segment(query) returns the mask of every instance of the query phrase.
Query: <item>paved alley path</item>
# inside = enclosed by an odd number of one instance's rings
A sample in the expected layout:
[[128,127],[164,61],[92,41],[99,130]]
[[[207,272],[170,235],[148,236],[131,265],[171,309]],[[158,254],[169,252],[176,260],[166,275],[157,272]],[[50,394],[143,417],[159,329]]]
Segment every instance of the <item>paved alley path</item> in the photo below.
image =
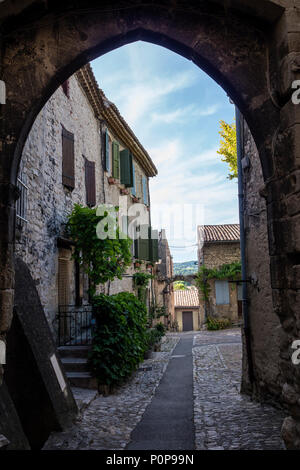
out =
[[151,403],[146,410],[140,422],[131,435],[131,441],[127,448],[129,450],[157,449],[166,450],[179,450],[183,449],[188,450],[194,449],[195,443],[193,416],[193,369],[192,354],[193,334],[181,338],[172,355],[165,373]]
[[230,329],[213,332],[208,331],[172,334],[167,334],[163,341],[161,352],[154,353],[151,359],[146,360],[128,382],[107,398],[99,394],[82,413],[73,427],[63,432],[52,434],[43,448],[47,449],[88,449],[127,450],[150,449],[156,450],[193,449],[203,450],[210,449],[285,449],[279,434],[285,414],[270,406],[253,402],[246,396],[240,395],[241,363],[242,351],[240,329]]

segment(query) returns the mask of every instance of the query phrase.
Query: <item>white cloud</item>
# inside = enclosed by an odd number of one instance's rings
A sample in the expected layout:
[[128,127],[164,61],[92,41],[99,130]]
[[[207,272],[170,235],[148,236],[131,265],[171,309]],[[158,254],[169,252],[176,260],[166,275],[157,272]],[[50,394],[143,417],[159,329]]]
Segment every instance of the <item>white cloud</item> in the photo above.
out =
[[162,112],[155,112],[151,114],[152,121],[158,123],[156,122],[161,122],[165,124],[176,123],[180,123],[184,122],[188,119],[193,119],[196,117],[204,117],[212,115],[216,113],[219,107],[217,104],[209,106],[203,109],[200,107],[193,104],[182,108],[177,108],[176,110],[164,113]]
[[188,72],[184,72],[172,77],[148,77],[148,79],[141,82],[137,82],[120,90],[119,94],[122,101],[122,111],[131,125],[133,125],[142,117],[147,118],[147,113],[151,114],[151,109],[156,108],[160,105],[162,99],[168,95],[182,89],[190,86],[194,81],[194,75]]

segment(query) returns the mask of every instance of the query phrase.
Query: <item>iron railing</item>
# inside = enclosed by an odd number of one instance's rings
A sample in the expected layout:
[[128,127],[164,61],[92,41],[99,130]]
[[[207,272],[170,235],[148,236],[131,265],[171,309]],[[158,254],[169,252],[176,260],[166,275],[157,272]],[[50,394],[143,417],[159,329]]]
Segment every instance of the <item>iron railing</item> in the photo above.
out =
[[58,346],[68,346],[90,345],[92,341],[93,319],[93,308],[89,305],[79,307],[72,305],[68,305],[64,306],[60,306],[57,317],[58,325]]
[[18,177],[17,181],[17,185],[20,191],[20,195],[16,203],[16,216],[18,224],[21,225],[27,222],[27,196],[28,188],[26,184],[25,174],[20,177]]

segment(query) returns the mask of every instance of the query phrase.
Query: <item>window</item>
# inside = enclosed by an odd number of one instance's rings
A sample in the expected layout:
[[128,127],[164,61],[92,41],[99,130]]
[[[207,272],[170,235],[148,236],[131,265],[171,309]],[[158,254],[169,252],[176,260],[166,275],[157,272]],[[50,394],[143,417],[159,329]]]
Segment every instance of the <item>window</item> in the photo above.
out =
[[68,79],[61,85],[63,90],[63,91],[65,95],[69,98],[70,96],[69,92],[70,92],[69,80]]
[[132,155],[128,149],[125,149],[120,152],[120,182],[126,186],[124,187],[132,187],[133,185],[133,162]]
[[62,131],[62,183],[67,187],[72,190],[75,186],[74,158],[74,135],[70,132],[68,132],[63,126]]
[[154,262],[158,261],[158,231],[153,229],[148,225],[141,225],[140,228],[140,238],[135,240],[135,257],[147,261],[154,261]]
[[86,159],[85,160],[85,174],[86,196],[86,202],[87,206],[92,207],[96,206],[96,195],[95,174],[95,162],[90,161]]
[[26,184],[26,175],[22,174],[21,173],[17,180],[17,186],[20,192],[20,196],[17,201],[16,204],[16,211],[17,225],[21,226],[25,223],[27,222],[27,196],[28,188]]
[[112,145],[112,176],[117,179],[119,179],[120,175],[120,158],[119,145],[117,142],[113,142]]
[[218,305],[230,304],[229,303],[229,287],[228,282],[227,280],[223,281],[217,280],[215,282],[216,303]]

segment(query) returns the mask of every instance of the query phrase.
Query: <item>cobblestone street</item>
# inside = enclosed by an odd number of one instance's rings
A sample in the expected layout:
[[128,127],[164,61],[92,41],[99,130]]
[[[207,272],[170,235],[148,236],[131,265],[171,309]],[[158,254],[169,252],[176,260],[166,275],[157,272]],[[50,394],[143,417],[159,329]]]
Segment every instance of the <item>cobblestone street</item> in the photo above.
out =
[[194,389],[194,407],[195,439],[196,449],[213,449],[226,450],[230,449],[253,450],[274,450],[285,449],[280,436],[281,425],[285,416],[282,412],[270,406],[253,402],[246,396],[240,394],[242,348],[240,331],[236,329],[213,332],[202,332],[195,337],[193,353]]
[[[284,449],[280,434],[281,424],[284,418],[284,414],[270,406],[257,404],[239,393],[241,372],[241,337],[238,328],[216,332],[194,332],[178,334],[168,334],[162,343],[161,352],[153,353],[153,357],[145,361],[129,381],[110,396],[97,395],[82,413],[72,428],[64,432],[52,434],[43,449],[98,449],[117,450],[124,449],[130,441],[130,436],[133,430],[141,420],[147,406],[149,405],[172,356],[173,351],[178,341],[193,338],[192,358],[193,362],[195,449]],[[174,353],[174,360],[178,360]]]

